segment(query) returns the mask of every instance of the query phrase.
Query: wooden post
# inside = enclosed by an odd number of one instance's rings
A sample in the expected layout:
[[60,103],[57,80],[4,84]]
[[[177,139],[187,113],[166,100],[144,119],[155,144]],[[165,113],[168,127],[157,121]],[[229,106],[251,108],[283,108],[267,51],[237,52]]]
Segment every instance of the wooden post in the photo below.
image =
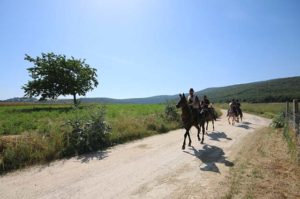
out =
[[288,120],[289,108],[289,102],[287,100],[286,105],[286,109],[285,114],[286,120]]
[[293,101],[293,126],[297,136],[299,135],[299,126],[298,113],[299,115],[298,106],[298,101],[299,100],[295,99]]

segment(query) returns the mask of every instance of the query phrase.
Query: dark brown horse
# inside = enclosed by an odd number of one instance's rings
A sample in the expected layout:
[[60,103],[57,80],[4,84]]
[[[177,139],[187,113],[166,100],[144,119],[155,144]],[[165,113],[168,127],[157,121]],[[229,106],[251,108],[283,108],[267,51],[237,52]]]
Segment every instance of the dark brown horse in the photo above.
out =
[[185,144],[186,138],[188,135],[189,141],[189,146],[191,146],[191,141],[190,134],[189,132],[192,126],[196,127],[197,131],[198,131],[197,135],[199,142],[200,140],[200,128],[202,128],[202,133],[203,131],[202,137],[201,144],[203,144],[205,131],[205,120],[204,115],[200,114],[199,110],[193,109],[189,106],[185,96],[184,93],[182,96],[180,93],[180,100],[177,104],[176,106],[177,108],[181,108],[182,112],[181,116],[183,124],[183,128],[184,127],[186,131],[184,135],[184,139],[182,147],[182,149],[185,149]]
[[214,130],[214,122],[216,118],[214,111],[214,109],[212,108],[207,108],[207,109],[202,111],[205,113],[206,123],[206,135],[208,130],[208,125],[211,120],[213,127],[213,132]]

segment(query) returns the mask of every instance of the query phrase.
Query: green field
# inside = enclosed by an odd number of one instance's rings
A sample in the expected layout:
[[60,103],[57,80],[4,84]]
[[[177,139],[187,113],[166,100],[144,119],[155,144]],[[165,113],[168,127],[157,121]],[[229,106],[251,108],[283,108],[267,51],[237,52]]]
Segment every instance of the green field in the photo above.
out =
[[63,136],[71,132],[72,128],[67,121],[82,121],[86,122],[92,119],[93,115],[98,112],[104,107],[105,111],[105,120],[112,128],[104,147],[98,147],[103,148],[128,141],[166,132],[180,127],[179,114],[177,120],[171,120],[166,117],[165,110],[166,104],[139,105],[111,104],[106,105],[96,104],[82,104],[79,109],[75,109],[70,105],[47,105],[25,104],[5,104],[0,107],[0,172],[6,170],[13,169],[41,162],[44,162],[63,157],[62,151],[64,150]]
[[[85,104],[76,110],[70,105],[34,105],[11,106],[0,106],[0,135],[16,135],[24,133],[29,133],[48,134],[54,131],[59,131],[60,129],[68,120],[77,118],[82,119],[89,119],[91,116],[91,112],[97,111],[103,105],[95,104]],[[122,105],[116,104],[112,105],[105,105],[106,113],[106,120],[114,127],[112,134],[115,137],[122,137],[122,133],[127,135],[129,133],[145,133],[152,134],[156,132],[144,131],[144,126],[150,125],[165,125],[166,128],[171,129],[175,127],[173,123],[167,123],[163,122],[162,117],[166,106],[161,104],[145,105]],[[160,128],[157,126],[157,131]]]

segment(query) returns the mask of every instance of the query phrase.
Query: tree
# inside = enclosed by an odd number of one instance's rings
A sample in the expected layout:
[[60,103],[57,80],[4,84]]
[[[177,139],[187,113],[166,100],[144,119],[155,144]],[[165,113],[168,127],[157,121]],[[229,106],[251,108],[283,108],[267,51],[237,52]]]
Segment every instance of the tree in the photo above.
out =
[[83,96],[88,92],[98,85],[96,70],[85,63],[85,60],[75,59],[74,57],[68,58],[64,55],[57,55],[53,53],[42,53],[41,57],[33,58],[26,54],[24,59],[34,64],[34,66],[27,69],[30,74],[32,80],[30,81],[22,87],[25,93],[25,96],[32,97],[36,97],[40,96],[40,100],[53,99],[57,99],[58,96],[63,95],[73,95],[74,106],[77,104],[76,95]]

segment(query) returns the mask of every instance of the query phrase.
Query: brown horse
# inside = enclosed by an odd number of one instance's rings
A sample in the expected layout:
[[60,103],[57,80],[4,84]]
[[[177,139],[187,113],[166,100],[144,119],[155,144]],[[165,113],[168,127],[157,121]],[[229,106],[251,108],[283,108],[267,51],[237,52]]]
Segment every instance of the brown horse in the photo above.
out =
[[193,109],[188,105],[186,98],[184,94],[182,96],[180,93],[180,100],[177,104],[176,106],[177,108],[181,108],[182,112],[181,116],[183,124],[183,128],[184,127],[186,131],[184,135],[184,139],[182,147],[183,151],[185,148],[185,144],[186,138],[188,135],[189,141],[189,146],[191,146],[191,140],[189,131],[193,125],[197,130],[198,131],[197,135],[199,142],[200,140],[200,128],[202,128],[202,133],[203,131],[201,143],[202,145],[204,141],[205,127],[204,128],[205,123],[205,119],[203,114],[200,114],[199,110]]
[[237,111],[238,115],[237,113],[237,116],[240,120],[242,123],[243,115],[241,108],[238,108]]
[[[228,120],[229,124],[235,125],[234,124],[236,123],[234,122],[239,122],[237,114],[237,111],[232,107],[230,107],[227,114],[228,118]],[[232,121],[230,124],[230,120],[232,117]]]
[[206,135],[208,130],[208,125],[211,120],[213,127],[213,132],[214,130],[214,122],[216,117],[214,111],[215,110],[211,108],[207,108],[205,111],[204,109],[206,121]]

